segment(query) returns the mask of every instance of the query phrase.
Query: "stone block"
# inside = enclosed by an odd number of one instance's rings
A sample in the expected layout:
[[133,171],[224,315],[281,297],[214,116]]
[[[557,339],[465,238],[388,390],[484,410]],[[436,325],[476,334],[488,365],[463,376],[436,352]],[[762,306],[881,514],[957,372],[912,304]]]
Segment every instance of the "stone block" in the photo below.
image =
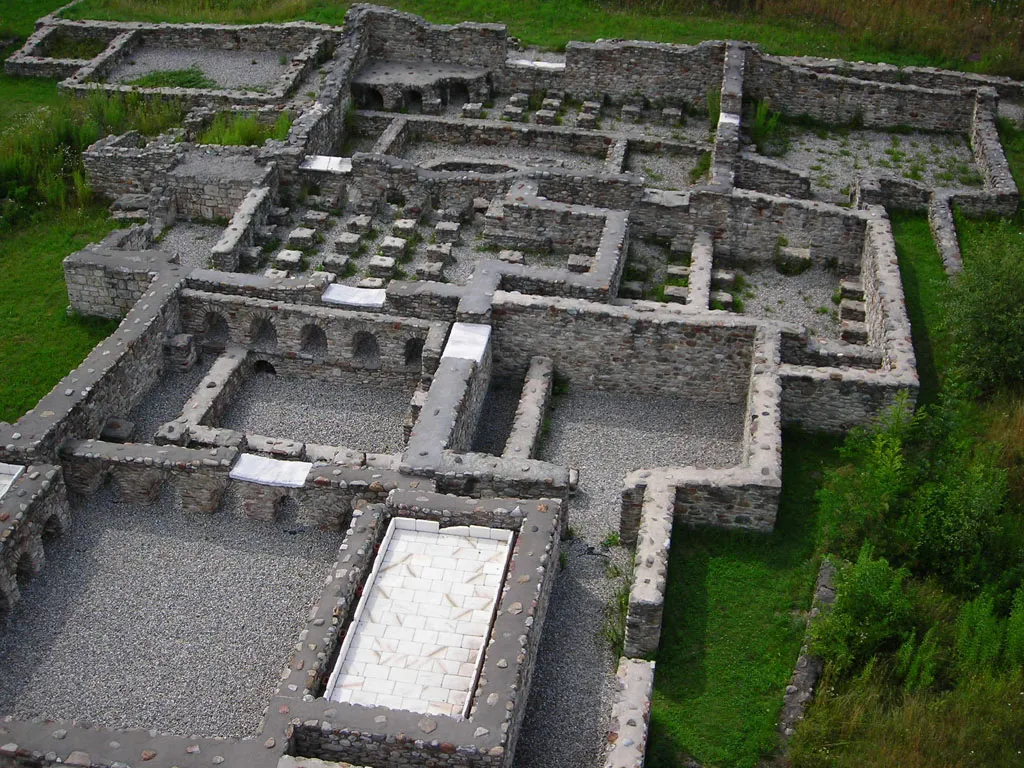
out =
[[524,108],[528,106],[530,97],[527,93],[520,92],[512,94],[509,100],[509,104],[518,107],[522,107]]
[[335,239],[335,252],[340,254],[352,255],[360,246],[361,236],[354,232],[344,232]]
[[778,272],[785,275],[794,275],[801,274],[812,266],[812,262],[809,248],[782,246],[777,249],[773,262]]
[[558,112],[562,109],[563,104],[561,99],[549,98],[545,98],[542,102],[541,106],[543,110],[548,110]]
[[274,268],[268,268],[264,273],[264,277],[271,278],[287,278],[289,274],[287,271]]
[[364,214],[351,217],[346,223],[346,229],[350,232],[354,232],[360,234],[364,234],[370,231],[372,224],[372,220],[370,216]]
[[849,320],[841,320],[841,339],[846,342],[852,344],[868,344],[868,333],[866,323]]
[[726,270],[714,269],[711,273],[711,284],[712,288],[724,290],[732,289],[736,284],[736,276],[735,272]]
[[479,197],[474,198],[472,206],[474,213],[484,214],[490,206],[490,201],[485,198]]
[[461,116],[464,118],[476,118],[478,119],[483,117],[483,104],[479,102],[464,103],[461,109]]
[[840,282],[841,299],[850,299],[856,301],[864,301],[864,291],[861,279],[845,279]]
[[381,242],[380,248],[383,256],[392,258],[392,260],[403,257],[407,249],[407,240],[399,237],[387,236]]
[[181,371],[190,371],[197,359],[198,351],[194,335],[185,333],[172,336],[165,344],[165,353],[168,359],[168,366],[174,370]]
[[524,254],[520,251],[516,250],[501,250],[498,254],[498,259],[504,262],[512,264],[524,264],[525,262]]
[[281,225],[286,224],[290,212],[287,207],[272,207],[268,215],[268,221],[274,225]]
[[596,129],[598,126],[598,116],[594,113],[584,113],[579,115],[576,124],[578,128],[585,129]]
[[628,281],[620,284],[618,295],[622,298],[635,299],[640,299],[643,297],[644,283],[637,281]]
[[642,117],[642,111],[640,107],[636,105],[625,105],[621,108],[620,117],[623,122],[632,123],[639,123]]
[[361,280],[357,285],[358,288],[367,289],[379,289],[384,287],[384,279],[377,277],[369,277]]
[[298,227],[290,232],[288,236],[287,243],[289,247],[298,249],[309,248],[313,247],[315,243],[316,231],[307,227]]
[[584,101],[580,110],[585,114],[599,114],[601,109],[601,103],[596,101]]
[[325,226],[330,216],[326,211],[316,210],[307,210],[302,219],[304,225],[315,230],[319,230]]
[[442,243],[440,244],[431,244],[426,247],[426,253],[429,260],[433,261],[440,262],[446,265],[452,263],[453,259],[451,252],[452,246],[450,243]]
[[393,221],[392,232],[396,237],[409,238],[415,234],[417,226],[416,219],[404,218]]
[[558,113],[552,110],[543,109],[535,112],[535,119],[537,124],[546,125],[555,125],[558,118]]
[[733,310],[733,295],[724,291],[712,291],[710,295],[710,304],[712,308],[728,310]]
[[453,208],[445,208],[438,211],[438,220],[445,222],[461,222],[463,217],[463,211],[457,208]]
[[661,120],[662,124],[671,126],[679,124],[682,119],[682,111],[677,108],[668,107],[661,110]]
[[339,275],[343,274],[347,271],[350,261],[349,256],[338,254],[330,254],[324,259],[322,267],[324,271],[330,272],[335,275]]
[[277,269],[286,270],[298,271],[301,267],[303,256],[302,252],[297,250],[286,249],[280,251],[274,256],[273,263]]
[[[135,428],[134,422],[118,417],[110,417],[104,423],[100,435],[100,440],[108,442],[119,443],[126,443],[130,441],[132,434]],[[144,436],[144,439],[148,439],[152,436]]]
[[691,269],[689,266],[675,265],[669,265],[666,269],[666,275],[671,278],[682,279],[689,279]]
[[435,227],[435,237],[438,243],[459,243],[461,235],[461,226],[458,222],[450,221],[441,221]]
[[239,260],[238,267],[243,271],[252,271],[258,268],[262,260],[263,256],[262,250],[258,247],[253,246],[239,249]]
[[665,301],[677,303],[686,303],[688,295],[688,288],[684,286],[670,285],[666,285],[663,292]]
[[864,301],[855,301],[851,299],[842,299],[840,306],[840,319],[861,322],[865,322],[866,316],[866,309]]
[[505,106],[502,112],[502,117],[507,120],[518,122],[524,120],[526,114],[525,110],[521,107],[509,104]]
[[370,258],[368,265],[368,271],[371,276],[382,278],[390,278],[394,272],[395,264],[395,259],[391,257],[378,255]]
[[570,271],[576,273],[584,273],[590,270],[594,262],[594,258],[586,254],[569,254],[567,261],[567,266]]
[[431,99],[424,99],[422,103],[422,113],[430,115],[440,115],[444,106],[440,98],[433,98]]
[[428,262],[418,266],[415,271],[416,277],[420,279],[427,280],[439,281],[443,279],[444,264],[440,262]]

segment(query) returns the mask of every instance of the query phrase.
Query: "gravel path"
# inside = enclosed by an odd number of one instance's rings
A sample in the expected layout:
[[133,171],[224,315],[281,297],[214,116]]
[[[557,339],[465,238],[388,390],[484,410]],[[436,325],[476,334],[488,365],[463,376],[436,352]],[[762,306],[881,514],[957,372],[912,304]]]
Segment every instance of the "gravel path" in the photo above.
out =
[[152,728],[181,735],[242,736],[253,734],[291,648],[336,556],[339,536],[316,532],[286,532],[280,525],[246,520],[223,506],[214,516],[183,514],[176,499],[168,493],[153,507],[116,503],[109,488],[73,511],[73,527],[48,548],[45,568],[27,587],[0,641],[0,711],[19,717],[80,718],[110,728]]
[[131,439],[136,442],[152,443],[157,428],[181,415],[188,400],[212,365],[215,359],[215,355],[205,355],[199,359],[192,369],[186,372],[164,371],[142,400],[130,413],[127,418],[135,424]]
[[602,634],[606,608],[624,581],[630,555],[623,547],[601,547],[601,541],[618,526],[622,477],[635,468],[670,465],[727,466],[740,461],[743,408],[717,408],[670,398],[633,398],[617,394],[576,390],[556,402],[551,428],[539,458],[580,468],[580,487],[570,503],[570,524],[577,535],[562,544],[568,559],[554,586],[532,686],[529,705],[516,756],[516,768],[591,768],[598,764],[607,729],[606,721],[615,687],[615,659]]
[[131,81],[152,72],[198,68],[208,77],[216,82],[219,88],[226,89],[253,87],[263,89],[273,86],[284,75],[288,64],[280,62],[281,51],[258,51],[143,47],[117,66],[109,75],[109,81],[117,83]]
[[193,269],[208,267],[212,249],[224,231],[223,226],[181,222],[166,230],[162,239],[152,247],[169,253],[178,255],[180,264]]
[[838,318],[838,307],[832,300],[833,294],[840,287],[838,274],[815,266],[801,274],[790,276],[782,275],[771,265],[740,272],[749,287],[743,297],[745,315],[794,323],[806,327],[811,335],[835,339],[840,337],[841,328]]
[[401,452],[404,448],[402,425],[415,387],[385,386],[350,374],[329,382],[256,373],[243,384],[219,426],[244,432],[385,454]]

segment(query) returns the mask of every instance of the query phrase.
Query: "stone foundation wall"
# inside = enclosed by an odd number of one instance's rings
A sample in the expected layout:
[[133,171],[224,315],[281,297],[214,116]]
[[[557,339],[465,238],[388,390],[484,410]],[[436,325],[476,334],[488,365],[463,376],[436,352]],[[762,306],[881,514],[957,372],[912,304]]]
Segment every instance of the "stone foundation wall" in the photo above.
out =
[[150,288],[155,276],[168,263],[169,255],[160,251],[123,251],[90,246],[65,258],[63,266],[70,305],[75,312],[85,316],[117,319],[125,316]]
[[102,197],[115,198],[125,194],[148,194],[155,186],[159,186],[166,175],[179,161],[184,151],[182,145],[176,143],[173,134],[165,134],[149,143],[134,130],[119,136],[109,136],[99,140],[83,152],[83,161],[92,189]]
[[811,197],[810,178],[807,172],[793,169],[781,162],[760,156],[752,152],[744,151],[739,153],[735,167],[735,184],[739,187],[758,191],[766,194],[799,198],[807,198]]
[[[470,67],[497,69],[504,64],[506,57],[507,34],[505,26],[497,24],[462,23],[454,26],[430,24],[419,17],[376,6],[362,5],[354,8],[362,17],[368,39],[368,55],[374,59],[425,60]],[[345,18],[348,24],[352,12]]]
[[233,273],[214,270],[195,269],[188,274],[186,285],[191,289],[208,293],[213,293],[292,304],[307,305],[322,305],[321,298],[326,288],[331,282],[332,276],[326,273],[312,273],[305,277],[283,278],[241,273]]
[[502,454],[503,458],[534,458],[549,405],[552,392],[554,364],[551,358],[539,355],[532,358],[526,375],[513,423]]
[[216,269],[235,271],[238,266],[239,254],[242,248],[254,245],[257,230],[265,225],[276,196],[275,190],[268,186],[262,186],[250,190],[237,208],[223,235],[213,248],[211,254],[211,262]]
[[[277,189],[277,171],[275,166],[266,166],[258,178],[227,178],[210,175],[195,176],[185,172],[177,173],[172,169],[163,182],[173,191],[178,215],[186,218],[193,217],[209,220],[232,218],[253,188],[267,187]],[[219,147],[213,154],[219,157],[232,156],[244,157],[250,162],[253,154],[251,148]]]

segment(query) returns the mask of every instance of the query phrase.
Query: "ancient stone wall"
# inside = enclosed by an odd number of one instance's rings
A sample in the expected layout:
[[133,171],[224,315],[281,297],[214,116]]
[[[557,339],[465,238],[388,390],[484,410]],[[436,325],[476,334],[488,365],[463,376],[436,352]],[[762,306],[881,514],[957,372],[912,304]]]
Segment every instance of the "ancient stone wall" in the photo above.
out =
[[148,143],[138,132],[133,131],[117,136],[109,136],[99,140],[83,152],[83,161],[92,189],[101,196],[112,198],[125,194],[147,194],[164,179],[166,175],[180,159],[184,151],[182,146],[176,143],[173,135],[166,134]]
[[493,24],[463,23],[454,26],[430,24],[419,17],[374,6],[356,6],[356,11],[362,16],[368,40],[367,54],[374,59],[423,60],[488,69],[498,69],[505,63],[507,34],[504,25]]

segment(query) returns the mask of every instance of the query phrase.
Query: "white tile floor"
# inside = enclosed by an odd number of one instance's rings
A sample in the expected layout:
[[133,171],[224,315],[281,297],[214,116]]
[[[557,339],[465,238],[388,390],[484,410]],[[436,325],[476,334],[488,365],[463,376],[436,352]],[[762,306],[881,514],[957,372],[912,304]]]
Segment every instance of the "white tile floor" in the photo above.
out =
[[327,692],[330,700],[458,717],[465,716],[489,632],[494,607],[498,598],[511,545],[511,532],[497,529],[460,527],[437,530],[437,523],[394,518],[387,548],[378,553],[374,574],[347,635]]
[[2,497],[15,482],[24,469],[23,466],[0,463],[0,497]]

